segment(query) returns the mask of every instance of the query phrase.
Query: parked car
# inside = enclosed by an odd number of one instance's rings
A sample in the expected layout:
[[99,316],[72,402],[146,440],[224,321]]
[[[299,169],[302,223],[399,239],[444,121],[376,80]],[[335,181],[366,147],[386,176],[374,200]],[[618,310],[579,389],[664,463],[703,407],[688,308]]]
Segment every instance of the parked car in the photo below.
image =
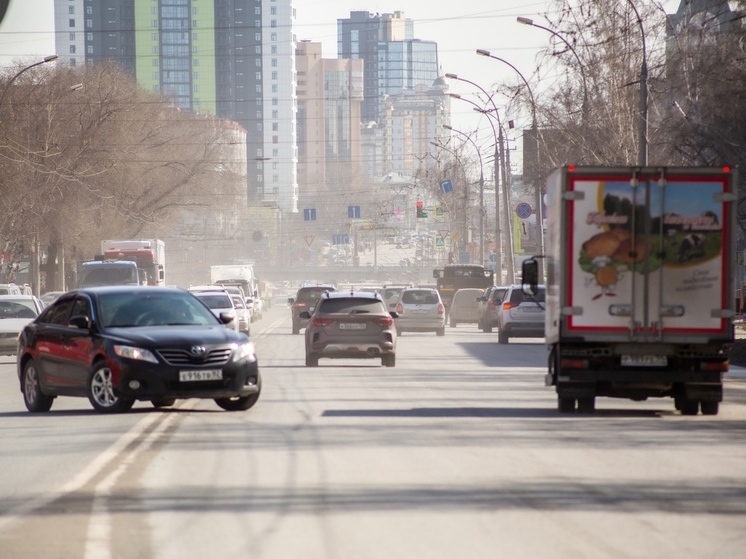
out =
[[484,290],[477,288],[463,288],[455,291],[448,313],[448,320],[450,327],[456,328],[459,323],[472,323],[477,324],[479,321],[479,298]]
[[0,295],[0,355],[16,355],[18,348],[18,337],[23,328],[40,314],[44,307],[40,300],[32,295]]
[[294,298],[288,298],[288,303],[291,307],[292,325],[292,331],[293,335],[299,334],[301,328],[305,328],[308,320],[307,318],[303,318],[299,315],[304,311],[310,313],[317,300],[323,293],[336,291],[335,285],[327,284],[321,284],[317,285],[309,285],[301,287]]
[[395,311],[398,300],[399,295],[403,289],[410,286],[403,285],[399,286],[387,286],[382,287],[379,292],[389,311]]
[[45,293],[41,295],[40,299],[44,306],[48,306],[50,304],[60,296],[66,292],[64,291],[51,291]]
[[317,367],[320,358],[380,358],[384,367],[395,367],[396,335],[393,319],[397,314],[389,312],[379,294],[370,292],[332,292],[326,291],[317,301],[312,314],[308,311],[301,311],[300,317],[308,320],[305,333],[306,366]]
[[504,296],[509,286],[490,286],[484,290],[483,294],[479,299],[478,307],[479,311],[479,317],[478,328],[487,333],[491,333],[493,328],[497,326],[498,322],[498,313]]
[[219,318],[226,328],[239,332],[239,323],[237,319],[235,306],[229,293],[223,288],[219,286],[214,286],[220,289],[201,289],[197,287],[190,288],[189,292],[203,301],[210,309],[217,318]]
[[397,316],[395,322],[397,333],[401,334],[405,331],[412,331],[423,332],[434,331],[439,336],[444,336],[446,319],[445,308],[437,289],[425,288],[407,288],[401,291],[396,307]]
[[504,295],[498,314],[498,343],[503,344],[508,343],[510,337],[545,337],[545,311],[544,307],[545,297],[545,285],[538,286],[538,293],[534,296],[524,294],[521,285],[510,285]]
[[74,290],[61,296],[23,329],[19,341],[17,372],[26,408],[32,412],[48,412],[57,396],[87,397],[95,410],[105,413],[128,411],[135,401],[150,401],[155,407],[170,406],[179,398],[211,398],[222,408],[230,411],[247,410],[257,402],[261,391],[261,379],[254,345],[247,336],[222,327],[221,321],[229,320],[225,315],[220,320],[197,298],[182,289],[150,286],[108,286]]
[[17,284],[13,283],[9,283],[5,284],[0,284],[0,295],[22,295],[23,293],[21,289]]
[[251,317],[251,311],[241,296],[237,295],[231,295],[236,313],[236,321],[238,325],[238,330],[248,335],[250,334]]

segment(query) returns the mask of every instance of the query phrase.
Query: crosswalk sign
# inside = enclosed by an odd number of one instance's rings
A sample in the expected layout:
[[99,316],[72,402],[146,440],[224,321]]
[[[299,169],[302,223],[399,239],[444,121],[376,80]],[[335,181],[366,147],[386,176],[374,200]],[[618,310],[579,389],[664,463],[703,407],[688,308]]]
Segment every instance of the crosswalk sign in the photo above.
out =
[[434,247],[437,249],[444,249],[445,247],[445,240],[442,236],[438,235],[437,235],[433,237],[434,241]]

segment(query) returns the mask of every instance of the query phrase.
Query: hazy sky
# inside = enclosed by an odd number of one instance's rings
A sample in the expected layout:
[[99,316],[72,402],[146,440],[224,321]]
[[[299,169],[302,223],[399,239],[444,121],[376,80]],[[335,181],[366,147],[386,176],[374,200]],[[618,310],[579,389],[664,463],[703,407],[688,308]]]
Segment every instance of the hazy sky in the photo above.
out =
[[[299,40],[309,39],[323,44],[323,57],[336,58],[336,19],[347,18],[351,11],[387,13],[401,11],[414,22],[414,38],[435,41],[438,45],[439,60],[442,73],[453,73],[478,84],[488,91],[493,91],[492,84],[505,81],[520,81],[519,76],[508,65],[475,54],[476,49],[485,49],[513,64],[527,79],[536,95],[540,94],[542,84],[536,82],[534,72],[537,56],[549,43],[551,35],[543,30],[518,24],[516,16],[529,17],[542,24],[547,24],[543,16],[549,4],[543,1],[521,0],[464,0],[452,2],[425,0],[296,0],[297,26],[296,35]],[[53,0],[11,0],[9,9],[0,27],[0,67],[19,59],[30,63],[55,52]],[[489,125],[466,102],[454,100],[452,106],[453,127],[469,133],[479,127],[481,136],[492,135]],[[451,91],[475,99],[476,89],[467,83],[450,81]],[[518,128],[530,126],[530,114],[512,115]],[[662,3],[668,13],[676,11],[681,0],[667,0]],[[638,3],[652,0],[633,0]]]

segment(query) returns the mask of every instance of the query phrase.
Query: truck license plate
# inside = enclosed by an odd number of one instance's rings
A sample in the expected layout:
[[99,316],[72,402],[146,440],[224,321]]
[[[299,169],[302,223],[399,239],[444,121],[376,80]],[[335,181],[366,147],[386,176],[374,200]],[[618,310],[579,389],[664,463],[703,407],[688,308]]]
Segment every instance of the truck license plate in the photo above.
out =
[[179,371],[179,380],[182,382],[207,381],[216,380],[222,380],[222,370],[187,370],[183,371]]
[[640,367],[663,367],[667,366],[667,356],[647,355],[621,355],[621,366]]

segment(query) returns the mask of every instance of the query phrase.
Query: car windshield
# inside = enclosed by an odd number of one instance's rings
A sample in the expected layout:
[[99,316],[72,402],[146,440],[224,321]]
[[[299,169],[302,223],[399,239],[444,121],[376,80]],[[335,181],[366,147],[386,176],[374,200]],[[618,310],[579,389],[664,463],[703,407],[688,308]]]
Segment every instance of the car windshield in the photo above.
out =
[[430,290],[413,290],[409,291],[404,291],[401,296],[401,302],[404,304],[434,304],[438,303],[438,297],[437,293]]
[[303,302],[310,303],[315,302],[324,292],[331,290],[325,286],[320,288],[304,289],[298,292],[297,299],[299,302]]
[[201,293],[197,295],[210,309],[220,309],[233,308],[233,306],[230,297],[224,293]]
[[34,319],[38,314],[31,301],[0,301],[0,319],[16,319],[20,318],[25,319]]
[[345,297],[347,298],[323,299],[319,305],[318,313],[336,313],[353,314],[376,313],[380,314],[386,312],[381,301],[365,298],[361,298]]
[[218,324],[217,320],[213,314],[193,296],[187,293],[165,291],[161,293],[149,292],[145,293],[131,292],[123,293],[101,294],[98,299],[98,306],[101,322],[104,327],[132,327],[152,325],[203,325]]
[[515,289],[511,292],[510,299],[510,303],[516,303],[529,302],[531,303],[536,302],[541,303],[545,302],[545,288],[539,288],[537,295],[533,296],[524,294],[521,289]]

